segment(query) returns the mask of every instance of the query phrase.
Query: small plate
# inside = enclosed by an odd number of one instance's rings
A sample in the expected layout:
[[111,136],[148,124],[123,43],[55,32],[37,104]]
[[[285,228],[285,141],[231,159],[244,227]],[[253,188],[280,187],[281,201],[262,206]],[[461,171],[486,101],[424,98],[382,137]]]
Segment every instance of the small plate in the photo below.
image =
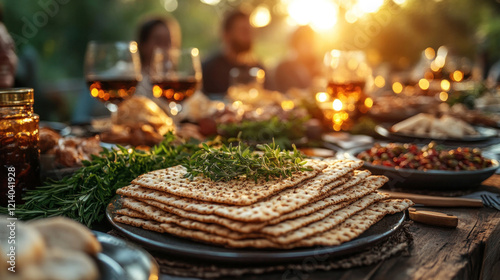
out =
[[121,239],[98,231],[93,231],[102,246],[103,250],[97,256],[98,264],[102,280],[140,280],[159,279],[159,269],[158,265],[152,256],[144,250]]
[[62,136],[66,136],[70,134],[71,132],[71,128],[67,125],[63,123],[59,122],[44,121],[40,121],[39,124],[39,126],[40,128],[45,127],[49,128],[57,132]]
[[[493,166],[479,170],[467,171],[456,171],[430,170],[426,171],[402,168],[398,168],[376,165],[364,161],[364,167],[376,175],[384,175],[391,179],[385,186],[392,187],[418,189],[431,189],[450,190],[474,188],[478,186],[482,182],[493,175],[499,167],[499,162],[486,154],[482,153],[484,157],[493,160]],[[358,154],[372,147],[368,146],[349,150],[340,157],[346,158],[357,159]]]
[[250,248],[244,249],[227,248],[193,241],[188,239],[181,238],[165,233],[159,233],[120,223],[115,222],[113,219],[115,211],[121,208],[120,196],[116,196],[106,209],[106,216],[115,229],[119,231],[127,237],[149,248],[192,260],[200,260],[223,263],[253,264],[272,263],[288,263],[296,261],[301,261],[309,257],[314,257],[320,255],[334,257],[347,255],[367,249],[371,246],[386,239],[402,226],[405,219],[405,212],[401,212],[391,215],[387,215],[380,221],[371,227],[356,239],[349,241],[338,246],[322,247],[318,246],[314,247],[280,250],[276,249],[254,249]]
[[475,126],[473,127],[480,133],[477,135],[466,136],[462,138],[455,138],[451,137],[443,138],[431,138],[430,136],[412,135],[407,134],[398,132],[391,132],[391,126],[393,125],[385,124],[375,126],[375,131],[380,135],[386,137],[390,139],[400,140],[401,138],[406,139],[436,140],[446,141],[465,142],[471,142],[482,141],[490,139],[490,138],[498,136],[497,130],[490,128]]
[[297,149],[305,155],[309,157],[325,158],[334,157],[336,154],[336,152],[330,149],[318,148],[299,148]]

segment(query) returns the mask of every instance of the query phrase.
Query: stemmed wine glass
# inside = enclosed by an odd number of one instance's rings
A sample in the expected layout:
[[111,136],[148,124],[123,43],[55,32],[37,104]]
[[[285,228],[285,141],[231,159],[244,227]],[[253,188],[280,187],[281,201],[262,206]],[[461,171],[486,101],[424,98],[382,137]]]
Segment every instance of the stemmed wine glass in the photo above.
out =
[[186,49],[155,49],[150,68],[150,76],[153,94],[157,98],[164,99],[168,104],[171,116],[177,115],[182,109],[181,103],[192,95],[200,84],[202,78],[201,65],[199,55],[199,50],[196,48],[190,48]]
[[91,41],[88,44],[85,56],[85,77],[90,90],[91,96],[105,103],[109,111],[116,112],[118,104],[134,94],[138,83],[142,80],[140,60],[138,50],[137,43],[133,41],[127,42],[101,42]]
[[333,102],[332,107],[334,112],[333,125],[334,130],[349,130],[353,124],[353,121],[361,115],[367,112],[373,106],[373,100],[366,95],[365,88],[366,83],[371,79],[371,69],[368,64],[364,52],[360,51],[350,51],[332,50],[327,52],[324,58],[324,63],[327,70],[327,77],[328,83],[327,88],[327,92]]

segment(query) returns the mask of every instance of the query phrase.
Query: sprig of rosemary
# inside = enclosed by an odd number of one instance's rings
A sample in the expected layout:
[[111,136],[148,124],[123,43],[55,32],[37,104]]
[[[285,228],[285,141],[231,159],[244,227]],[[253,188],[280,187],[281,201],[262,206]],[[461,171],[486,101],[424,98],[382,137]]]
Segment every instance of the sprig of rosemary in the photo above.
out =
[[[72,176],[63,178],[59,181],[49,180],[42,186],[30,191],[24,196],[25,204],[17,207],[15,211],[16,217],[22,220],[26,220],[56,216],[66,216],[89,226],[102,220],[107,205],[115,195],[117,189],[127,185],[138,176],[151,171],[181,164],[187,167],[191,178],[200,174],[216,181],[227,181],[237,178],[268,179],[292,176],[292,172],[308,170],[300,153],[295,149],[291,152],[281,150],[276,144],[256,146],[262,152],[255,152],[241,142],[237,145],[222,146],[215,148],[204,143],[200,146],[198,142],[177,143],[174,134],[167,134],[164,141],[147,152],[130,148],[119,147],[118,151],[105,149],[99,156],[93,156],[91,161],[83,161],[83,167],[76,171]],[[0,214],[8,214],[8,208],[0,207]],[[217,140],[209,144],[215,146],[221,143]]]
[[258,152],[253,151],[242,143],[235,146],[231,144],[222,146],[218,148],[214,148],[204,144],[200,150],[193,154],[188,162],[184,164],[187,169],[186,177],[193,179],[197,175],[202,175],[214,181],[229,181],[235,179],[252,179],[256,181],[262,178],[266,180],[274,178],[282,178],[291,177],[294,172],[311,170],[303,165],[307,164],[294,145],[292,152],[283,150],[274,142],[271,144],[257,145]]
[[[180,164],[188,160],[192,153],[199,149],[198,143],[191,142],[178,144],[173,144],[176,140],[174,134],[167,134],[164,141],[149,152],[121,147],[117,150],[105,150],[98,156],[93,156],[91,161],[83,161],[83,166],[71,176],[57,181],[49,180],[42,186],[30,191],[24,196],[25,204],[17,207],[15,213],[17,217],[23,220],[63,215],[90,226],[94,223],[100,221],[104,216],[106,206],[115,195],[117,189],[127,185],[138,176],[147,172]],[[7,209],[2,207],[0,213],[7,214]]]

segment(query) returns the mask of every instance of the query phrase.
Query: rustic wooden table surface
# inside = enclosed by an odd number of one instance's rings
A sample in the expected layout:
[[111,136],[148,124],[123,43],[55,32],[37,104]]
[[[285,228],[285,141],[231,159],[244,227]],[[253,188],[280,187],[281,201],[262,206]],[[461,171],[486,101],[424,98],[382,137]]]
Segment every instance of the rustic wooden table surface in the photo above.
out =
[[[462,279],[468,280],[477,279],[493,280],[500,279],[500,211],[489,208],[434,208],[426,207],[422,209],[438,211],[455,215],[460,219],[457,229],[452,229],[415,223],[409,228],[414,237],[414,244],[409,256],[396,256],[374,265],[343,270],[325,271],[305,271],[298,273],[282,272],[263,275],[249,275],[239,279],[312,279],[371,280],[410,279],[414,280],[419,279],[426,280],[437,279],[441,280]],[[487,190],[500,193],[500,175],[496,175],[484,183],[487,187],[481,187]],[[163,275],[161,279],[187,279]]]

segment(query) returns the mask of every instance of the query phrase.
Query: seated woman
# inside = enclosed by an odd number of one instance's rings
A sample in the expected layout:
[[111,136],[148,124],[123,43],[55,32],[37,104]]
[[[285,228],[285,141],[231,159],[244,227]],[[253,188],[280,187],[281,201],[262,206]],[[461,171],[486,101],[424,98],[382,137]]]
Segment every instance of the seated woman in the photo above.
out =
[[153,18],[147,20],[139,26],[137,40],[139,53],[141,61],[142,74],[143,78],[137,87],[136,93],[134,94],[145,96],[151,99],[163,109],[167,111],[168,109],[168,104],[163,100],[154,97],[152,91],[152,86],[149,75],[150,66],[154,51],[158,48],[165,49],[179,49],[181,44],[181,34],[178,22],[172,18]]

